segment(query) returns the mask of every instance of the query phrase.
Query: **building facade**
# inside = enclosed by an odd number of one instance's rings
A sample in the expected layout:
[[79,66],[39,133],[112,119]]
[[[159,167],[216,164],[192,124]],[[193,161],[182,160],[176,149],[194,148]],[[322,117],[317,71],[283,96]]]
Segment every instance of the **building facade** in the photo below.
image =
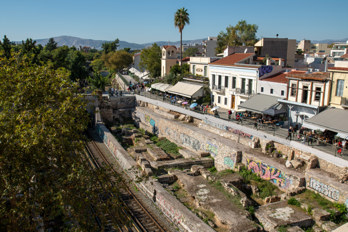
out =
[[348,109],[348,67],[332,67],[328,69],[332,83],[331,93],[330,106],[331,106],[342,109]]
[[286,77],[288,73],[286,72],[281,72],[267,78],[261,79],[258,81],[257,88],[257,93],[274,96],[281,98],[285,98],[287,95],[287,84],[288,80]]
[[301,126],[304,120],[312,117],[317,114],[327,106],[328,106],[330,97],[330,91],[331,81],[328,73],[320,72],[309,73],[305,72],[297,71],[293,71],[287,75],[288,80],[287,93],[287,100],[279,100],[279,102],[287,105],[289,113],[288,113],[290,125],[294,126],[297,125]]
[[171,67],[178,63],[177,56],[177,48],[174,46],[163,46],[162,48],[161,67],[161,77],[163,77],[169,74],[170,72]]

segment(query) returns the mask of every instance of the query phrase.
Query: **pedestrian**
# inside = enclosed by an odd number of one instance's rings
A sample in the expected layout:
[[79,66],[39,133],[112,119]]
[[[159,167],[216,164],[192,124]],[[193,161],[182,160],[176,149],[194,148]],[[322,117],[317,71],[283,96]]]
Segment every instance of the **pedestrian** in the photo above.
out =
[[288,129],[288,134],[286,138],[287,139],[292,140],[292,128],[291,125]]
[[258,126],[257,128],[258,124],[256,120],[254,123],[254,126],[257,131],[258,130]]
[[231,120],[232,111],[230,110],[228,110],[228,120]]

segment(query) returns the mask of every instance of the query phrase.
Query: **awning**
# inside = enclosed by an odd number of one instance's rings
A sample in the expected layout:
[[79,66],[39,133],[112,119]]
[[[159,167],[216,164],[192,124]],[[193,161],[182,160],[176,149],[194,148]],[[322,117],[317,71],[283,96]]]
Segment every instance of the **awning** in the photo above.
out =
[[253,96],[248,100],[240,104],[238,107],[246,110],[262,114],[265,114],[273,116],[278,114],[285,113],[286,113],[286,109],[283,105],[278,102],[279,97],[270,96],[268,95],[258,94]]
[[156,84],[152,84],[151,87],[151,88],[159,91],[164,92],[169,88],[173,86],[172,85],[163,83],[154,83]]
[[203,86],[199,85],[192,84],[184,82],[178,82],[177,84],[172,87],[167,89],[167,92],[173,94],[189,98],[198,98],[203,96]]
[[337,132],[337,136],[338,136],[342,138],[348,138],[348,125],[347,121],[348,117],[348,110],[337,109],[335,108],[330,108],[310,118],[305,120],[303,124],[303,127],[309,128],[315,130],[317,129],[322,131],[327,130]]

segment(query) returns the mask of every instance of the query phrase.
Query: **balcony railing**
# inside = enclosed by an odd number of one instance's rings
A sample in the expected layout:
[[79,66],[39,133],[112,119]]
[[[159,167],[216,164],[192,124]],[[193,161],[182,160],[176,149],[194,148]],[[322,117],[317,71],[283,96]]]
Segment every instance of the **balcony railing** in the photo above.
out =
[[232,89],[232,94],[237,94],[246,96],[250,96],[255,94],[255,91],[251,90],[250,92],[248,89],[234,88],[236,89]]
[[225,94],[225,87],[224,86],[214,85],[212,86],[212,90],[220,94]]
[[341,98],[341,106],[345,108],[348,108],[348,98],[342,97]]

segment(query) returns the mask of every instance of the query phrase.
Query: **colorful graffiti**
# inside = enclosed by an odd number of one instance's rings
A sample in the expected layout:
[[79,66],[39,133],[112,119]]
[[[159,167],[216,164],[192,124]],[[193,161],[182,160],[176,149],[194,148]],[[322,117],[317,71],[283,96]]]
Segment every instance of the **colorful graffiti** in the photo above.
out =
[[183,133],[181,133],[180,136],[180,140],[182,144],[190,147],[197,151],[200,150],[201,146],[201,145],[200,141],[194,138]]
[[205,145],[205,150],[210,153],[214,156],[216,156],[218,153],[218,147],[214,144],[208,141]]
[[336,189],[328,185],[317,180],[313,178],[310,178],[309,187],[318,192],[334,200],[338,201],[339,199],[339,191]]
[[160,194],[158,194],[156,198],[157,198],[156,202],[158,206],[162,209],[162,212],[176,224],[181,224],[184,220],[184,218],[179,209],[176,208],[178,207],[173,206],[171,202],[167,200]]
[[211,126],[219,129],[228,131],[241,136],[247,138],[251,139],[254,137],[251,135],[243,132],[243,131],[231,128],[232,127],[225,126],[225,125],[213,122],[207,119],[203,119],[204,123]]
[[235,154],[231,157],[224,157],[224,164],[228,166],[230,169],[234,169],[235,161],[234,162],[235,158]]
[[287,189],[290,185],[292,183],[291,179],[286,176],[282,171],[274,167],[268,165],[259,161],[255,161],[253,160],[247,159],[247,165],[249,170],[258,175],[264,180],[268,180],[282,188]]

